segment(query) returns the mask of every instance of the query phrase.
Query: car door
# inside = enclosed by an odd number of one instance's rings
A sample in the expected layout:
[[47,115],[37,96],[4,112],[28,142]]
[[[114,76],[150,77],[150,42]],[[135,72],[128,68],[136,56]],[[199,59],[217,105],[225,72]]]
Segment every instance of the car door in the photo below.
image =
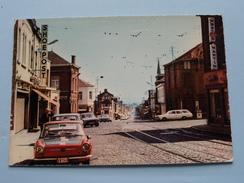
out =
[[181,119],[182,117],[182,111],[176,111],[176,117],[177,119]]
[[168,119],[176,119],[177,118],[176,115],[176,111],[171,111],[170,113],[169,111]]

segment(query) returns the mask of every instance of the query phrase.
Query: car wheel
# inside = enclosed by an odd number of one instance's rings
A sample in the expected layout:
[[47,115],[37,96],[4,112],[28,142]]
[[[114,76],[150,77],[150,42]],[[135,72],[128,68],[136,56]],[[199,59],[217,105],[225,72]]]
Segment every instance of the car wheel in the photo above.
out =
[[161,119],[164,121],[166,121],[168,119],[165,117]]
[[182,119],[185,120],[187,119],[186,116],[183,116]]
[[82,164],[85,165],[89,165],[90,163],[90,158],[89,160],[83,161]]
[[96,123],[95,126],[98,127],[99,125],[99,123]]

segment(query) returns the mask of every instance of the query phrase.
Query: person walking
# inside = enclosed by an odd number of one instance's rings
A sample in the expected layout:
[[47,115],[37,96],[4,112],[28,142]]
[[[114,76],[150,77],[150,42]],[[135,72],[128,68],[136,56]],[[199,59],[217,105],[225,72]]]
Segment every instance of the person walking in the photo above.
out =
[[51,111],[50,109],[46,108],[44,112],[40,118],[39,123],[39,125],[42,133],[43,126],[44,124],[50,121],[50,117],[54,116],[53,115],[52,109]]

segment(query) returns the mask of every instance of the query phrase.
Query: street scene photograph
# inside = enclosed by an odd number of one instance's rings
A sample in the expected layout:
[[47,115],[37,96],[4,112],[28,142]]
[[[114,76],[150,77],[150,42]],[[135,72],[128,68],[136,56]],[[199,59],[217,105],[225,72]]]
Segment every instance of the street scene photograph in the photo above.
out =
[[227,64],[225,48],[223,16],[219,15],[187,15],[161,16],[125,16],[33,19],[16,19],[14,23],[12,71],[12,81],[9,156],[9,166],[97,166],[120,165],[155,165],[229,163],[233,163],[233,154],[231,132],[231,124],[227,72]]

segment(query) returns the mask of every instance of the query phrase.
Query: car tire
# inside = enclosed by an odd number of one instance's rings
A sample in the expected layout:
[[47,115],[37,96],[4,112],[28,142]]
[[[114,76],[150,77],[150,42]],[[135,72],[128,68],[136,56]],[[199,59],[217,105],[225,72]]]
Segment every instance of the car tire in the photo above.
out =
[[167,119],[168,118],[164,117],[163,116],[162,121],[166,121]]
[[99,123],[96,123],[95,126],[98,127],[99,125]]
[[89,165],[90,163],[90,158],[89,160],[83,161],[82,164],[85,165]]
[[183,115],[182,120],[186,120],[187,118],[188,117],[184,116]]

